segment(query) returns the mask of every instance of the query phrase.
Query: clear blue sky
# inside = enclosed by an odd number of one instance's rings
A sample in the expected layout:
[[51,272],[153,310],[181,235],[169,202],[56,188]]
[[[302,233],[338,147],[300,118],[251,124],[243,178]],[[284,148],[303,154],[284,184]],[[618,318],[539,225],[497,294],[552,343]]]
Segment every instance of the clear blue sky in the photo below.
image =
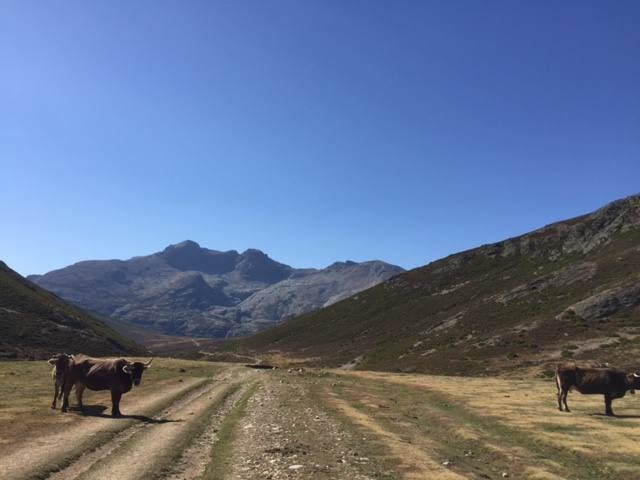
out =
[[640,192],[640,1],[297,1],[43,1],[5,0],[0,5],[0,258],[23,274],[40,273],[84,259],[123,258],[154,252],[187,238],[221,250],[255,247],[292,266],[324,266],[336,260],[378,258],[411,268],[456,251],[513,236],[551,222],[590,211],[613,199]]

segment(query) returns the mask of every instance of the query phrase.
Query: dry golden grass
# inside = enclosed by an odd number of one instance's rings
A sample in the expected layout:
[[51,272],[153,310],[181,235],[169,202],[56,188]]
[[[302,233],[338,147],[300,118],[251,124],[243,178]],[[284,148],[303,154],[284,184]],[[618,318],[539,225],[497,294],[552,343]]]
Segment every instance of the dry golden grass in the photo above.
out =
[[[535,442],[555,448],[560,458],[566,455],[578,455],[597,463],[621,476],[640,478],[640,398],[630,395],[614,402],[614,410],[618,416],[614,418],[604,416],[604,403],[601,395],[582,395],[573,391],[569,396],[570,413],[557,411],[555,380],[518,380],[491,378],[471,378],[367,372],[340,373],[367,380],[382,381],[435,394],[454,403],[478,418],[490,419],[512,431],[525,435]],[[528,468],[532,478],[555,478],[551,473]],[[462,424],[456,428],[472,437],[478,435],[471,426]]]
[[[46,361],[14,361],[0,363],[0,456],[8,454],[22,447],[24,442],[40,436],[49,436],[66,428],[84,418],[72,411],[67,414],[61,414],[59,407],[53,411],[50,407],[53,396],[53,381],[51,375],[51,368]],[[122,402],[123,412],[127,413],[127,406],[136,404],[167,389],[194,378],[209,377],[220,370],[216,364],[159,358],[154,360],[152,367],[143,376],[141,386],[124,395]],[[84,404],[94,413],[110,413],[111,402],[109,392],[94,392],[87,390],[84,396]],[[70,396],[71,406],[75,405],[75,396],[73,392]]]
[[357,409],[335,394],[329,393],[329,402],[352,422],[366,429],[378,437],[390,451],[391,455],[399,462],[397,469],[403,473],[403,478],[410,480],[418,480],[428,478],[446,480],[460,480],[466,477],[449,470],[431,457],[428,453],[429,449],[423,445],[417,446],[409,443],[399,435],[387,429],[370,416]]
[[[296,385],[314,392],[314,402],[340,420],[345,429],[354,431],[363,442],[357,446],[359,454],[370,458],[384,474],[379,478],[410,479],[501,478],[504,472],[511,478],[546,480],[570,479],[593,480],[640,478],[640,399],[630,395],[613,403],[617,418],[602,416],[604,408],[601,396],[585,396],[572,392],[569,397],[572,414],[557,411],[555,380],[455,377],[352,371],[320,372],[313,370],[289,373],[285,370],[250,371],[266,381]],[[42,471],[47,471],[83,452],[72,452],[60,461],[42,446],[46,439],[66,439],[70,445],[81,437],[78,433],[96,432],[103,435],[102,441],[126,427],[126,421],[83,416],[74,411],[65,415],[49,408],[53,389],[49,366],[44,362],[2,362],[0,366],[0,458],[18,457],[25,446],[32,458],[23,462],[33,464],[34,455],[41,454]],[[124,413],[150,415],[162,404],[175,402],[179,395],[215,375],[220,382],[238,381],[234,375],[245,370],[239,365],[158,358],[144,376],[142,386],[125,395],[122,406]],[[107,392],[86,392],[85,403],[109,414],[110,402]],[[78,448],[92,448],[79,442]]]

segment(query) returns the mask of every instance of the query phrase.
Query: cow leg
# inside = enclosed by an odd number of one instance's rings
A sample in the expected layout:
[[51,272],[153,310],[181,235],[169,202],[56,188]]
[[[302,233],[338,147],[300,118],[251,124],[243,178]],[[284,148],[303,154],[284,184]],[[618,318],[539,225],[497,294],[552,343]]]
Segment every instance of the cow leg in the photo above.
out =
[[563,393],[563,392],[558,385],[557,399],[558,403],[558,407],[559,411],[563,411],[562,403]]
[[604,395],[605,405],[605,411],[606,415],[610,416],[614,416],[614,414],[612,408],[612,398],[610,395],[606,394]]
[[66,380],[63,384],[63,403],[61,409],[62,412],[67,412],[67,410],[69,406],[69,395],[71,390],[73,386],[72,382]]
[[83,393],[86,387],[82,384],[78,382],[75,386],[76,390],[76,397],[79,409],[84,413],[85,413],[82,399]]
[[51,406],[52,410],[56,408],[57,398],[62,389],[61,389],[59,384],[57,380],[56,380],[54,384],[54,395],[53,400]]
[[111,391],[112,407],[112,417],[120,417],[121,415],[120,408],[119,410],[119,405],[122,393],[118,391],[114,390]]
[[563,389],[561,393],[562,399],[565,409],[566,412],[570,412],[570,410],[567,403],[567,398],[569,391],[569,389]]

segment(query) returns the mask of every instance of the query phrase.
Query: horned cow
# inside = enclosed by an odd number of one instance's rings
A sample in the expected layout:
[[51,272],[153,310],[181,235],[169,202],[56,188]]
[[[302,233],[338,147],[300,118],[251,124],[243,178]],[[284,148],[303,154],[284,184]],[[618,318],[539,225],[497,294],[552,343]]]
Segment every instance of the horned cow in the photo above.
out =
[[63,393],[63,384],[65,375],[69,368],[69,367],[73,360],[74,356],[64,353],[58,354],[52,357],[48,360],[48,364],[52,366],[52,376],[54,383],[54,394],[51,408],[55,410],[56,406],[57,400],[61,398]]
[[119,408],[120,401],[122,394],[129,392],[134,387],[140,384],[143,372],[151,365],[152,360],[146,363],[140,362],[130,362],[124,358],[114,359],[99,359],[83,356],[76,356],[66,373],[64,383],[64,396],[61,411],[66,412],[69,406],[68,397],[73,386],[75,386],[77,399],[79,408],[84,412],[82,397],[85,388],[96,391],[105,390],[110,390],[112,403],[112,417],[118,417],[122,415]]
[[613,416],[612,401],[625,396],[626,392],[635,393],[635,389],[640,389],[640,375],[636,373],[628,373],[612,368],[586,368],[570,365],[558,365],[556,369],[557,398],[559,411],[563,411],[563,403],[565,411],[570,411],[566,401],[569,390],[574,389],[583,394],[602,394],[604,398],[606,415]]

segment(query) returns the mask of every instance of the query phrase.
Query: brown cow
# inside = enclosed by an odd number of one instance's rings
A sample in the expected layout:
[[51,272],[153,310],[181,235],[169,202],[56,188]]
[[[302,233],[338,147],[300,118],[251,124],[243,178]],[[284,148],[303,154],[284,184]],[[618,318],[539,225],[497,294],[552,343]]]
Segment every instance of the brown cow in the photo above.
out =
[[151,365],[151,359],[148,363],[136,362],[130,362],[123,358],[115,359],[97,359],[84,356],[76,356],[67,371],[64,381],[64,395],[62,411],[66,412],[69,405],[68,397],[72,387],[76,386],[76,395],[79,407],[84,414],[84,408],[82,402],[82,396],[85,388],[96,391],[103,390],[111,390],[112,416],[117,417],[121,416],[119,405],[122,394],[129,392],[134,385],[139,386],[143,371]]
[[57,354],[48,360],[49,365],[53,365],[52,373],[52,377],[54,381],[54,396],[51,406],[52,410],[56,408],[57,399],[62,398],[63,388],[64,376],[73,360],[73,355],[62,353],[64,354]]
[[558,409],[563,412],[563,402],[566,411],[570,412],[567,402],[567,395],[570,390],[575,389],[583,394],[604,394],[605,410],[607,415],[613,416],[612,400],[624,397],[627,391],[633,394],[635,389],[640,389],[640,375],[636,373],[628,373],[612,368],[587,368],[570,365],[558,365],[556,369],[556,381],[558,393]]

